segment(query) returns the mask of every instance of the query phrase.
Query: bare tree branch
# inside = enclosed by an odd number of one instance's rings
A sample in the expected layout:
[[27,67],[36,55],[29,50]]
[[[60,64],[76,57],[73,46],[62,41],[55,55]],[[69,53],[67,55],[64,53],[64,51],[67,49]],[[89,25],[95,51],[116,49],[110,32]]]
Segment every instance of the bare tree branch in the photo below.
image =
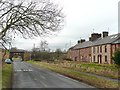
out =
[[48,0],[44,1],[39,2],[41,3],[32,2],[25,4],[22,2],[15,4],[5,1],[1,1],[0,4],[0,30],[1,28],[0,35],[0,39],[2,39],[6,36],[8,35],[12,35],[16,34],[20,35],[24,38],[33,38],[35,37],[44,35],[49,34],[52,32],[58,31],[61,30],[62,25],[63,27],[64,15],[62,13],[62,9],[57,8],[59,7]]

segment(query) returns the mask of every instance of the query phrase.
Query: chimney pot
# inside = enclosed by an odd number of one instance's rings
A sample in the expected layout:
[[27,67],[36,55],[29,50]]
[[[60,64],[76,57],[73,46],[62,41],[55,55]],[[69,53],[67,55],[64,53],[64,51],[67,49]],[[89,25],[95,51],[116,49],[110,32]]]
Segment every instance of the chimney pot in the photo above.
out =
[[103,38],[108,36],[108,32],[106,31],[104,31],[103,34]]
[[96,33],[92,33],[91,36],[91,41],[93,41],[101,37],[101,34]]
[[77,41],[79,42],[77,43],[81,43],[85,42],[85,39],[82,39]]
[[80,41],[81,43],[85,42],[85,39],[81,39]]
[[80,40],[78,40],[78,45],[80,42]]
[[89,37],[89,41],[92,41],[91,38],[92,37]]

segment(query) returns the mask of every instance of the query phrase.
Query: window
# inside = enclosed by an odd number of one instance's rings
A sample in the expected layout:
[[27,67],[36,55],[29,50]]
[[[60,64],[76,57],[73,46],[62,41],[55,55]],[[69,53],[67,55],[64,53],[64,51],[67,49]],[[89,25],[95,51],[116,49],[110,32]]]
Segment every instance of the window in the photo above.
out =
[[107,46],[105,44],[105,52],[107,52]]
[[99,53],[99,45],[97,48],[97,53]]
[[98,63],[99,61],[99,56],[98,54],[97,61]]
[[82,59],[80,60],[83,60],[83,56],[79,57]]
[[117,35],[113,36],[112,35],[111,39],[116,38],[119,36]]
[[95,55],[93,58],[93,59],[95,63]]
[[105,62],[107,62],[107,56],[105,56]]
[[100,53],[102,53],[102,44],[100,47]]
[[77,57],[75,57],[75,61],[77,61]]
[[102,55],[100,55],[100,59],[99,60],[101,64],[102,62]]
[[93,47],[93,53],[95,53],[95,47]]

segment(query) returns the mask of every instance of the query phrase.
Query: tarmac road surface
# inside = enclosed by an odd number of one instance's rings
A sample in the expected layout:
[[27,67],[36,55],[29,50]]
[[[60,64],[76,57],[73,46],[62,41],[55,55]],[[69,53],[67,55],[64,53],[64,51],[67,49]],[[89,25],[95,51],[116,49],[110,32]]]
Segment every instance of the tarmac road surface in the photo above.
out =
[[13,64],[13,83],[12,87],[13,89],[16,88],[90,88],[92,89],[96,87],[91,86],[81,82],[75,80],[59,74],[43,68],[39,68],[35,67],[28,63],[23,61],[23,62],[16,60],[18,61],[14,61]]

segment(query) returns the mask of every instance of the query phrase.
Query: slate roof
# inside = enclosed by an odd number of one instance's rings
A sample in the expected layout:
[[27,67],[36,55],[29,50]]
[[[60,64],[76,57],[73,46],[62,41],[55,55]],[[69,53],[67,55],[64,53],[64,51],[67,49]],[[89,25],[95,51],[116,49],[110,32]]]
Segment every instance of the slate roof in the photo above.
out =
[[120,43],[120,39],[114,42],[113,43],[113,44]]
[[111,44],[118,40],[119,38],[120,40],[120,33],[118,34],[116,34],[108,36],[103,38],[99,38],[98,40],[94,41],[93,42],[93,46],[98,45],[107,44]]
[[93,41],[88,41],[81,43],[76,44],[73,49],[77,49],[84,48],[92,46],[100,45],[107,44],[111,44],[120,43],[120,33],[118,34],[111,35],[103,38],[98,38],[97,40]]
[[74,45],[76,46],[72,49],[76,49],[88,47],[92,46],[92,42],[90,41],[87,41],[85,42]]

